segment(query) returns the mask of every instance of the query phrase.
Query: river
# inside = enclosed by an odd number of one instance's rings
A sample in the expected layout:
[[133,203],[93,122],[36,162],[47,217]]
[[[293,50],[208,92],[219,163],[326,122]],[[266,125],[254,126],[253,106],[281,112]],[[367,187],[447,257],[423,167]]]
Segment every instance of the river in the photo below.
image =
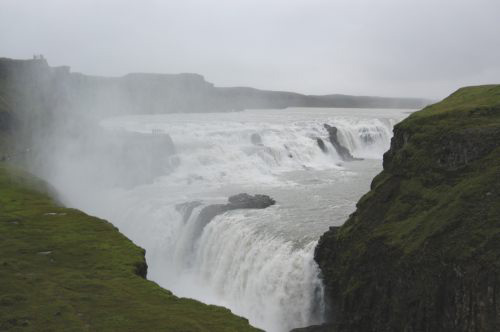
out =
[[[283,332],[294,328],[321,323],[323,318],[323,291],[318,268],[313,258],[315,246],[320,236],[331,226],[341,225],[354,210],[356,202],[368,190],[372,178],[381,170],[383,153],[389,148],[393,126],[409,114],[411,110],[291,108],[280,110],[250,110],[241,112],[121,116],[100,121],[101,128],[114,135],[112,148],[103,149],[100,141],[78,148],[78,158],[68,151],[75,151],[75,147],[64,149],[53,161],[53,170],[48,179],[58,190],[64,203],[110,221],[138,245],[146,249],[146,258],[149,266],[148,278],[177,295],[227,307],[237,314],[248,318],[253,325],[271,332]],[[266,194],[276,200],[276,204],[263,210],[234,210],[217,216],[205,226],[197,222],[200,209],[210,204],[225,203],[228,197],[237,193]],[[339,140],[359,161],[344,162],[329,142],[324,123],[337,127]],[[130,134],[160,137],[168,135],[171,145],[168,149],[160,144],[130,142]],[[318,145],[318,137],[325,143],[326,151],[322,151]],[[94,152],[92,146],[100,146],[99,153]],[[155,162],[154,173],[151,166],[151,157]]]

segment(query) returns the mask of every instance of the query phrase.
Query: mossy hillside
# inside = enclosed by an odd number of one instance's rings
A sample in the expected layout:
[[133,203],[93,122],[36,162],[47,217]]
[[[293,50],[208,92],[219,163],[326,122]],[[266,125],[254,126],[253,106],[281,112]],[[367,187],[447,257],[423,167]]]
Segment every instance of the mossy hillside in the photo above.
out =
[[17,331],[190,331],[257,331],[248,324],[247,320],[234,315],[228,310],[220,307],[206,305],[193,300],[179,298],[142,277],[146,271],[143,249],[136,246],[109,223],[76,210],[61,207],[50,198],[46,185],[23,172],[0,166],[0,330]]
[[332,229],[321,237],[315,256],[322,270],[330,302],[332,319],[338,331],[500,331],[500,308],[496,300],[500,295],[499,281],[500,271],[500,85],[490,85],[460,89],[445,100],[415,113],[396,126],[390,150],[384,157],[384,171],[373,180],[371,191],[358,202],[356,211],[342,227]]

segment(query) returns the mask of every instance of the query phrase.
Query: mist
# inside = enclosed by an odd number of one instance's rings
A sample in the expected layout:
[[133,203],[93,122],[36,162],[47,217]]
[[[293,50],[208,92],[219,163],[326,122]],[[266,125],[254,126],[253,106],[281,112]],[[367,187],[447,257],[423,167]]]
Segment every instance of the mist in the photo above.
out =
[[[323,288],[313,251],[320,235],[327,230],[332,221],[340,224],[354,208],[356,199],[368,188],[371,177],[380,170],[382,154],[389,148],[393,125],[409,114],[411,109],[296,107],[284,107],[283,101],[345,102],[346,96],[322,98],[285,93],[235,89],[218,89],[198,75],[130,75],[120,78],[104,78],[71,73],[67,67],[49,67],[45,59],[27,60],[1,59],[0,76],[7,75],[9,94],[17,106],[15,140],[19,157],[10,158],[13,164],[21,165],[49,183],[58,201],[64,206],[76,208],[109,221],[136,244],[146,249],[149,279],[180,296],[228,307],[236,314],[248,318],[251,324],[272,332],[284,332],[293,328],[323,323],[325,312]],[[346,102],[402,104],[415,100],[366,99],[357,97]],[[276,204],[255,209],[254,195],[263,195]],[[360,164],[347,162],[336,148],[340,143]],[[335,125],[335,136],[330,132],[324,124]],[[341,197],[338,204],[330,204],[330,197]],[[248,200],[234,205],[235,196]],[[304,196],[312,197],[305,206]],[[266,106],[279,105],[274,110]]]
[[[340,226],[356,208],[356,202],[368,191],[373,177],[381,171],[384,153],[389,149],[395,125],[417,110],[465,85],[490,83],[500,76],[499,1],[432,1],[201,1],[5,1],[0,4],[0,84],[16,111],[8,114],[13,118],[13,149],[8,162],[25,168],[51,185],[60,204],[108,220],[147,253],[148,278],[176,295],[226,307],[249,320],[252,325],[273,332],[324,323],[328,313],[325,291],[314,252],[320,236],[333,226]],[[274,203],[260,207],[262,197]]]
[[0,6],[0,34],[2,56],[25,59],[35,54],[44,54],[54,66],[71,65],[74,71],[103,76],[121,76],[131,72],[174,73],[199,73],[218,86],[250,86],[263,89],[300,92],[306,94],[328,94],[335,93],[441,99],[461,86],[494,82],[500,76],[500,41],[498,37],[500,4],[494,0],[469,1],[465,0],[423,1],[397,0],[369,1],[280,0],[266,1],[65,1],[60,0],[38,1],[3,0]]

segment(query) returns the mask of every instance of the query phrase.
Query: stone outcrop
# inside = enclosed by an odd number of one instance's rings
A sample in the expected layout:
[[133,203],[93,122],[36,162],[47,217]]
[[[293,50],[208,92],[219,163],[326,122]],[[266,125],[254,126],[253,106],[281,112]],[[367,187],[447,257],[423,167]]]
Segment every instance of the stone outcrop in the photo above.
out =
[[316,140],[318,147],[323,151],[321,152],[327,153],[327,151],[328,151],[326,146],[324,142],[321,138],[316,138]]
[[[329,136],[329,140],[337,152],[340,157],[345,161],[349,161],[360,160],[362,159],[358,158],[353,157],[349,150],[340,143],[337,134],[338,130],[336,127],[328,125],[329,124],[324,124],[324,127],[327,131]],[[319,146],[319,141],[318,144]]]
[[203,208],[200,212],[198,217],[198,221],[203,227],[211,221],[214,217],[223,213],[231,210],[242,209],[263,209],[275,204],[275,200],[270,197],[266,195],[250,195],[245,193],[241,193],[230,197],[229,196],[228,203],[224,204],[215,204],[209,205]]

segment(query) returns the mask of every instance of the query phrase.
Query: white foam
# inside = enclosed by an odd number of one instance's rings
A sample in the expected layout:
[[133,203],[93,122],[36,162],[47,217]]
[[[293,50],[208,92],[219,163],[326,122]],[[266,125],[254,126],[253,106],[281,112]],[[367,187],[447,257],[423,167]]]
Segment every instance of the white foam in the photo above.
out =
[[[328,135],[323,125],[327,123],[338,128],[340,141],[357,157],[380,159],[389,146],[393,126],[402,116],[400,112],[377,118],[372,111],[353,117],[351,109],[339,115],[333,111],[288,110],[284,111],[253,111],[229,114],[182,114],[120,117],[103,121],[102,126],[112,131],[120,129],[145,133],[160,130],[170,135],[176,148],[175,167],[165,167],[165,171],[151,181],[126,187],[115,186],[101,179],[126,171],[119,175],[135,174],[137,170],[128,170],[129,164],[116,159],[117,153],[95,153],[84,148],[76,160],[70,149],[61,149],[62,154],[53,160],[51,181],[60,191],[66,203],[109,220],[136,243],[146,249],[149,268],[148,277],[178,295],[226,306],[237,314],[247,317],[253,325],[274,332],[284,332],[296,327],[322,323],[322,288],[313,254],[317,239],[305,234],[285,234],[286,224],[305,222],[295,219],[286,220],[283,212],[287,204],[274,206],[265,210],[233,211],[218,216],[202,229],[197,222],[197,214],[203,206],[216,202],[225,202],[228,192],[237,193],[252,188],[258,188],[260,195],[270,190],[299,191],[308,182],[290,183],[283,174],[305,172],[313,176],[315,171],[332,170],[328,174],[350,181],[341,160],[328,140]],[[195,200],[203,201],[186,222],[175,205]],[[316,138],[322,138],[328,149],[326,154],[319,148]],[[261,137],[262,145],[254,145],[250,137],[256,133]],[[324,201],[333,206],[344,197]],[[146,146],[143,152],[162,155],[162,150],[148,151]],[[120,169],[106,166],[106,162],[121,165]],[[318,176],[316,183],[329,183]],[[112,148],[127,150],[127,145]],[[307,232],[308,226],[304,225],[301,232]],[[307,222],[314,220],[313,213]]]

